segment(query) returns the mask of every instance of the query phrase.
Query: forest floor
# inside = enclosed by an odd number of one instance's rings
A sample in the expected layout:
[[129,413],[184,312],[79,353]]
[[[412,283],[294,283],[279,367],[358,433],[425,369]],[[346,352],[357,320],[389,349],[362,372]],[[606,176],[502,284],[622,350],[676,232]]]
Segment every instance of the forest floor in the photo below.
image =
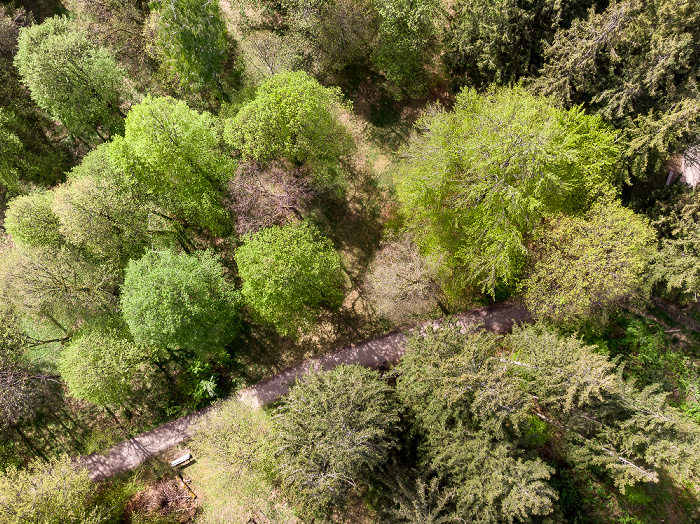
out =
[[[357,364],[376,369],[382,362],[397,363],[406,351],[407,335],[429,329],[438,329],[445,319],[439,319],[422,323],[409,328],[395,330],[382,336],[370,339],[322,356],[304,361],[254,385],[238,392],[238,398],[252,406],[258,408],[268,405],[287,393],[297,377],[306,373],[312,368],[330,370],[340,364]],[[155,455],[180,444],[196,433],[199,422],[217,405],[211,405],[181,418],[174,420],[145,433],[137,435],[114,446],[102,454],[93,454],[80,458],[80,463],[88,469],[91,480],[103,480],[136,467]],[[511,330],[514,324],[531,322],[530,315],[522,305],[510,301],[458,314],[452,317],[464,326],[482,324],[484,329],[498,333],[505,333]],[[177,455],[187,452],[178,447]]]

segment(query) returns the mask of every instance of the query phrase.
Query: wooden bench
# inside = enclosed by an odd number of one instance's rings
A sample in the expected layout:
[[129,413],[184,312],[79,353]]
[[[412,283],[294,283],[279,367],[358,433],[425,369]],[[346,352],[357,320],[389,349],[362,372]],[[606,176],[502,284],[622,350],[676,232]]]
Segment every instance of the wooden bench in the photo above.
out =
[[192,458],[191,454],[186,454],[170,462],[172,467],[176,467],[185,463],[191,460]]

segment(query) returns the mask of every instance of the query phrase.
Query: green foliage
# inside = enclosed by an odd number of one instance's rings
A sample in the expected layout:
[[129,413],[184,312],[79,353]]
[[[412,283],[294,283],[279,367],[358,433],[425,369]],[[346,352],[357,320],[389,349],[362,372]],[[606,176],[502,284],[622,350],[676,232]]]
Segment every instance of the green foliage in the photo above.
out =
[[550,319],[565,324],[578,324],[595,319],[604,321],[609,313],[617,307],[646,295],[645,273],[647,259],[651,252],[655,233],[641,217],[615,202],[597,204],[583,217],[558,216],[545,224],[533,247],[534,267],[523,283],[525,289],[524,302],[535,317]]
[[553,95],[568,104],[585,103],[591,112],[595,112],[623,131],[622,137],[625,141],[624,156],[636,175],[656,173],[670,156],[684,152],[689,145],[697,144],[700,120],[697,64],[700,57],[700,44],[695,36],[700,28],[700,4],[683,0],[620,0],[611,2],[603,12],[591,11],[587,19],[575,21],[569,29],[558,32],[551,47],[547,51],[547,61],[536,87],[540,92]]
[[137,343],[177,349],[186,349],[203,356],[219,353],[235,336],[239,327],[238,317],[240,305],[239,294],[224,277],[224,272],[217,258],[209,252],[201,252],[195,255],[177,254],[171,252],[157,253],[149,252],[140,259],[130,261],[127,268],[121,298],[121,309],[129,328]]
[[306,223],[281,227],[273,226],[245,236],[243,245],[236,251],[235,258],[243,284],[241,292],[246,302],[261,320],[274,326],[280,334],[291,336],[297,333],[299,329],[312,325],[320,309],[337,310],[344,299],[344,280],[340,259],[329,240],[322,236],[311,226]]
[[652,283],[657,285],[673,295],[677,295],[681,301],[698,300],[698,293],[700,289],[700,195],[696,193],[683,197],[673,204],[668,206],[661,206],[657,219],[654,224],[659,232],[660,238],[659,248],[650,258],[650,275]]
[[335,506],[343,506],[349,491],[367,480],[370,473],[386,461],[388,452],[394,444],[393,430],[399,420],[399,411],[390,387],[378,378],[374,371],[361,367],[342,364],[327,372],[312,372],[306,375],[293,387],[276,412],[275,417],[277,456],[278,464],[287,492],[296,499],[303,512],[308,514],[323,513]]
[[[292,41],[296,35],[305,54],[304,59],[314,65],[308,69],[313,69],[315,76],[333,77],[346,68],[366,64],[373,48],[378,28],[378,17],[373,0],[291,0],[284,3]],[[286,38],[288,47],[290,38]]]
[[108,51],[93,45],[84,34],[76,30],[69,19],[64,17],[53,17],[38,25],[23,28],[20,32],[15,62],[24,83],[28,86],[34,100],[74,134],[89,140],[96,136],[103,141],[123,131],[123,113],[121,107],[126,98],[124,78],[125,74]]
[[521,88],[493,90],[483,96],[470,89],[459,94],[452,112],[435,109],[419,120],[417,126],[420,131],[403,151],[405,159],[399,166],[398,191],[418,243],[430,255],[444,257],[443,266],[458,293],[466,284],[477,285],[493,296],[498,283],[512,284],[519,277],[528,252],[527,239],[542,216],[557,211],[569,212],[587,208],[596,199],[613,193],[609,174],[617,157],[615,137],[597,118],[584,115],[580,109],[565,111],[555,108],[550,100],[529,95]]
[[448,504],[454,493],[440,488],[440,482],[438,477],[434,477],[428,482],[419,477],[415,479],[405,479],[399,472],[397,480],[387,482],[387,488],[392,491],[389,496],[391,501],[383,510],[383,522],[394,524],[443,524],[461,522],[457,516],[449,512]]
[[60,232],[68,242],[80,247],[100,259],[114,262],[118,267],[124,267],[130,258],[140,258],[147,247],[149,240],[148,229],[149,203],[137,186],[128,183],[122,174],[114,169],[108,151],[109,146],[105,144],[91,151],[83,160],[81,164],[72,170],[68,181],[54,190],[52,209],[60,223]]
[[67,333],[87,318],[115,308],[118,289],[118,276],[113,267],[92,261],[71,246],[65,244],[58,248],[41,246],[35,248],[21,247],[5,250],[0,256],[0,296],[5,303],[14,307],[17,312],[36,322],[49,323],[63,333]]
[[[399,366],[398,395],[411,410],[424,434],[423,458],[434,470],[446,473],[447,487],[454,486],[456,507],[460,516],[486,522],[519,521],[550,513],[557,495],[545,481],[553,470],[528,450],[545,442],[575,468],[581,470],[596,466],[604,470],[621,490],[640,482],[658,482],[660,471],[679,480],[695,475],[700,465],[694,455],[700,444],[700,430],[668,405],[667,396],[652,386],[639,391],[633,383],[622,380],[613,363],[574,337],[564,338],[540,326],[517,329],[505,339],[484,332],[462,335],[458,324],[415,336],[409,343],[409,350]],[[543,436],[533,441],[533,432]]]
[[141,103],[133,107],[126,120],[125,137],[116,137],[109,147],[109,152],[116,168],[142,186],[161,209],[161,214],[173,213],[182,221],[208,228],[216,234],[226,235],[230,227],[219,198],[221,182],[231,176],[231,166],[219,149],[219,141],[212,116],[205,112],[201,114],[187,107],[184,102],[165,97],[154,98],[146,97]]
[[272,425],[269,415],[265,411],[252,408],[235,399],[229,399],[218,404],[189,444],[197,462],[192,468],[192,473],[197,476],[199,489],[205,493],[201,514],[197,519],[204,524],[217,524],[225,522],[246,522],[250,515],[260,512],[275,522],[283,523],[294,522],[291,509],[279,503],[275,488],[270,478],[274,463]]
[[296,164],[308,163],[314,167],[316,177],[321,179],[329,169],[337,169],[338,162],[354,151],[354,140],[339,120],[340,112],[347,107],[341,100],[341,94],[338,89],[322,87],[316,80],[302,72],[277,74],[261,85],[252,101],[242,107],[235,117],[227,121],[224,136],[229,145],[244,158],[265,161],[284,158]]
[[203,84],[216,83],[221,86],[220,79],[228,48],[226,26],[220,12],[218,0],[159,0],[156,4],[160,15],[158,26],[158,44],[163,51],[169,64],[179,75],[182,84],[199,83]]
[[86,469],[76,467],[68,455],[52,459],[48,463],[43,463],[37,460],[26,469],[22,470],[11,468],[4,474],[0,474],[0,517],[3,524],[24,524],[28,522],[35,522],[45,524],[63,524],[69,522],[85,524],[98,524],[110,522],[113,516],[111,508],[95,504],[97,497],[97,485],[90,480]]
[[[41,124],[48,126],[47,122],[38,114],[38,109],[31,107],[24,107],[13,100],[15,106],[20,106],[19,111],[0,107],[0,184],[13,194],[20,193],[27,182],[43,184],[52,182],[61,178],[61,171],[65,164],[65,152],[58,149],[49,141],[45,134]],[[0,77],[0,81],[5,80]]]
[[94,319],[80,328],[63,351],[59,365],[60,374],[67,383],[70,393],[75,397],[100,405],[118,405],[125,401],[132,392],[132,386],[138,378],[141,365],[149,356],[148,349],[134,343],[126,326],[119,317],[106,316]]
[[449,19],[449,30],[445,38],[445,54],[443,58],[454,84],[459,87],[467,85],[481,89],[493,84],[511,85],[521,78],[536,75],[543,64],[545,47],[552,41],[557,28],[567,28],[574,19],[585,15],[587,8],[598,3],[594,0],[536,0],[526,3],[516,0],[458,0],[453,4]]
[[52,210],[53,193],[36,192],[29,195],[17,197],[9,202],[5,217],[4,227],[16,243],[31,247],[47,246],[58,247],[62,242],[62,236],[59,230],[59,220]]
[[440,1],[435,0],[375,0],[375,7],[379,15],[379,41],[373,53],[374,62],[384,73],[387,79],[394,84],[404,93],[410,96],[421,95],[428,86],[428,75],[426,68],[435,54],[436,37],[439,33],[441,9]]

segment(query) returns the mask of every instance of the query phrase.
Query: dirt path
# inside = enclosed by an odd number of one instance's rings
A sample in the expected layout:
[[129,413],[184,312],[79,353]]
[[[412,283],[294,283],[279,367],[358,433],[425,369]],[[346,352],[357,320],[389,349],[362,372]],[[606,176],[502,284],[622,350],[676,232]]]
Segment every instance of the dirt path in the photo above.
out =
[[[297,377],[306,373],[313,366],[329,370],[342,363],[352,363],[374,368],[385,360],[392,363],[398,362],[405,352],[407,336],[401,329],[382,336],[358,343],[329,354],[303,362],[239,392],[239,399],[256,408],[268,405],[286,393]],[[114,446],[104,455],[95,454],[84,457],[79,461],[90,471],[90,478],[97,481],[134,468],[158,453],[183,442],[194,434],[201,418],[212,410],[213,405],[168,423],[146,433],[131,438]],[[509,332],[514,323],[530,322],[530,316],[523,307],[510,303],[503,303],[464,313],[456,316],[463,325],[482,323],[486,329],[499,333]],[[437,327],[442,323],[442,319],[421,324],[407,331],[408,333]]]

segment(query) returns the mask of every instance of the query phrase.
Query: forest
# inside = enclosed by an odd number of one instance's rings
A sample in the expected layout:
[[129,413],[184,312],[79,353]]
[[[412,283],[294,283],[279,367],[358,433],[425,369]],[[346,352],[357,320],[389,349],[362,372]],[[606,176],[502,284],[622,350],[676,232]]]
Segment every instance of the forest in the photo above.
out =
[[[0,524],[202,524],[691,523],[700,521],[700,192],[700,2],[692,0],[2,0],[0,15]],[[95,482],[81,457],[106,453],[113,445],[209,406],[204,422],[185,445],[195,460],[187,468],[173,469],[170,455],[158,454],[131,470]],[[372,368],[350,362],[300,375],[287,394],[260,408],[238,400],[237,393],[304,361],[390,333],[406,333],[403,358]],[[528,319],[503,332],[460,321],[459,314],[522,311]]]

